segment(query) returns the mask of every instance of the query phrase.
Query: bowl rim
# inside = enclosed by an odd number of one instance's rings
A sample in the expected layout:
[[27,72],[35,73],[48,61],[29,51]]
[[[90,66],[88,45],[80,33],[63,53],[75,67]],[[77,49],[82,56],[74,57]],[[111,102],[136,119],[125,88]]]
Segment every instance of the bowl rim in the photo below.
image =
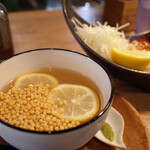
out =
[[100,112],[100,113],[88,121],[76,127],[68,129],[57,131],[37,131],[25,129],[18,127],[17,127],[6,122],[1,119],[0,118],[0,123],[1,123],[6,126],[16,130],[21,131],[28,133],[45,134],[43,135],[55,134],[53,135],[65,133],[72,131],[74,131],[90,124],[93,122],[94,122],[104,114],[111,105],[113,101],[114,95],[114,89],[112,80],[110,75],[106,69],[101,65],[99,64],[94,60],[88,56],[78,52],[71,50],[59,48],[42,48],[40,49],[34,49],[22,52],[15,54],[12,56],[1,61],[0,64],[0,65],[6,61],[11,59],[17,56],[22,55],[28,53],[36,52],[41,51],[41,52],[48,51],[53,51],[51,50],[56,51],[56,50],[59,51],[63,51],[71,53],[74,53],[78,55],[82,55],[82,56],[87,58],[91,60],[89,61],[92,61],[97,64],[103,69],[107,76],[109,80],[111,88],[110,95],[109,99],[106,105]]

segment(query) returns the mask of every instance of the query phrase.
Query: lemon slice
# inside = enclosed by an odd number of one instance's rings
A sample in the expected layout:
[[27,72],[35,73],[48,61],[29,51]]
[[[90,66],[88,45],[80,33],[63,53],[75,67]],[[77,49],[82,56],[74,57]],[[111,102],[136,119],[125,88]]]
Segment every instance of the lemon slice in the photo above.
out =
[[146,68],[150,61],[150,52],[145,50],[126,50],[112,49],[111,51],[111,55],[112,61],[122,66],[133,69],[138,70],[144,70]]
[[98,112],[100,108],[100,101],[97,95],[89,88],[85,86],[70,84],[61,84],[56,87],[57,88],[52,89],[49,95],[50,100],[54,101],[54,102],[58,107],[55,112],[59,114],[61,118],[66,119],[79,121],[83,122],[88,120],[94,117]]
[[56,78],[48,74],[42,73],[26,73],[28,74],[24,74],[22,75],[17,78],[14,84],[14,87],[18,88],[22,88],[22,89],[27,87],[28,85],[32,85],[32,86],[34,85],[41,84],[45,85],[48,84],[50,89],[51,89],[57,86],[58,84],[58,82]]

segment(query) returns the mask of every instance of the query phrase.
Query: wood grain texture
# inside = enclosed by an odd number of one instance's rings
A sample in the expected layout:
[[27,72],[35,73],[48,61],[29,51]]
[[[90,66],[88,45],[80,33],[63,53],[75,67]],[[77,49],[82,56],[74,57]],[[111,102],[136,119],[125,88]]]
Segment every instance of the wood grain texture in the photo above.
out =
[[81,47],[76,41],[66,24],[65,20],[61,11],[47,12],[49,11],[34,11],[30,12],[12,13],[9,14],[11,30],[14,48],[15,53],[23,52],[23,51],[27,50],[43,48],[61,48],[79,51],[83,51]]
[[[54,11],[50,12],[46,11],[28,11],[26,12],[21,12],[9,13],[10,25],[12,36],[14,49],[14,53],[22,52],[27,50],[45,48],[59,48],[68,49],[86,54],[85,53],[82,48],[74,38],[65,21],[62,11]],[[124,143],[126,143],[129,150],[134,150],[139,145],[138,149],[145,150],[150,150],[149,144],[150,122],[150,93],[147,93],[140,89],[131,85],[127,83],[114,78],[112,78],[113,80],[115,91],[120,96],[116,96],[113,105],[124,117],[125,121]],[[81,149],[84,150],[91,150],[100,149],[115,149],[105,145],[101,146],[100,142],[96,139],[92,139],[86,146]],[[7,144],[0,140],[0,144]],[[138,145],[137,140],[139,143]]]
[[146,150],[150,149],[150,141],[149,132],[147,127],[145,123],[142,119],[140,115],[137,111],[127,100],[123,98],[118,95],[116,95],[115,98],[113,105],[113,107],[119,111],[123,117],[124,118],[125,126],[124,132],[124,136],[123,136],[125,144],[129,150],[135,150],[137,149],[142,150]]

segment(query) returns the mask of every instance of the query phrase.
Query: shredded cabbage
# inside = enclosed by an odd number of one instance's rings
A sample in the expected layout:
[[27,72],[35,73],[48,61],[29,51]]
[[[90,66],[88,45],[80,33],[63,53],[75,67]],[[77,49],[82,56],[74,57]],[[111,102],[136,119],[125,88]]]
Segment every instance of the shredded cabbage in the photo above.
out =
[[75,26],[75,31],[80,38],[90,47],[99,54],[105,58],[111,60],[111,50],[112,48],[119,49],[127,49],[129,46],[129,40],[125,38],[125,36],[124,32],[119,32],[120,29],[123,28],[129,24],[126,24],[122,26],[119,27],[117,23],[116,27],[114,27],[109,26],[106,22],[103,26],[98,20],[94,26],[83,24],[78,20],[75,18],[73,18],[72,21]]

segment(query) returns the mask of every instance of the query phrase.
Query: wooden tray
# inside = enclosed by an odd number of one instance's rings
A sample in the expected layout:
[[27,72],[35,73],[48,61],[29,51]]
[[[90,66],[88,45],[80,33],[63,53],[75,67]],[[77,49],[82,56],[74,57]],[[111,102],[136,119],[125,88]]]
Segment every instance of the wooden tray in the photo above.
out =
[[[113,103],[113,107],[120,112],[124,119],[125,125],[123,137],[124,142],[127,148],[127,150],[150,150],[150,136],[148,132],[148,130],[145,124],[141,118],[139,114],[136,110],[127,100],[123,98],[116,94]],[[79,149],[80,150],[120,150],[119,148],[115,148],[102,143],[95,138],[94,137],[91,141],[84,146]],[[11,150],[15,149],[9,145],[0,137],[0,150]]]

